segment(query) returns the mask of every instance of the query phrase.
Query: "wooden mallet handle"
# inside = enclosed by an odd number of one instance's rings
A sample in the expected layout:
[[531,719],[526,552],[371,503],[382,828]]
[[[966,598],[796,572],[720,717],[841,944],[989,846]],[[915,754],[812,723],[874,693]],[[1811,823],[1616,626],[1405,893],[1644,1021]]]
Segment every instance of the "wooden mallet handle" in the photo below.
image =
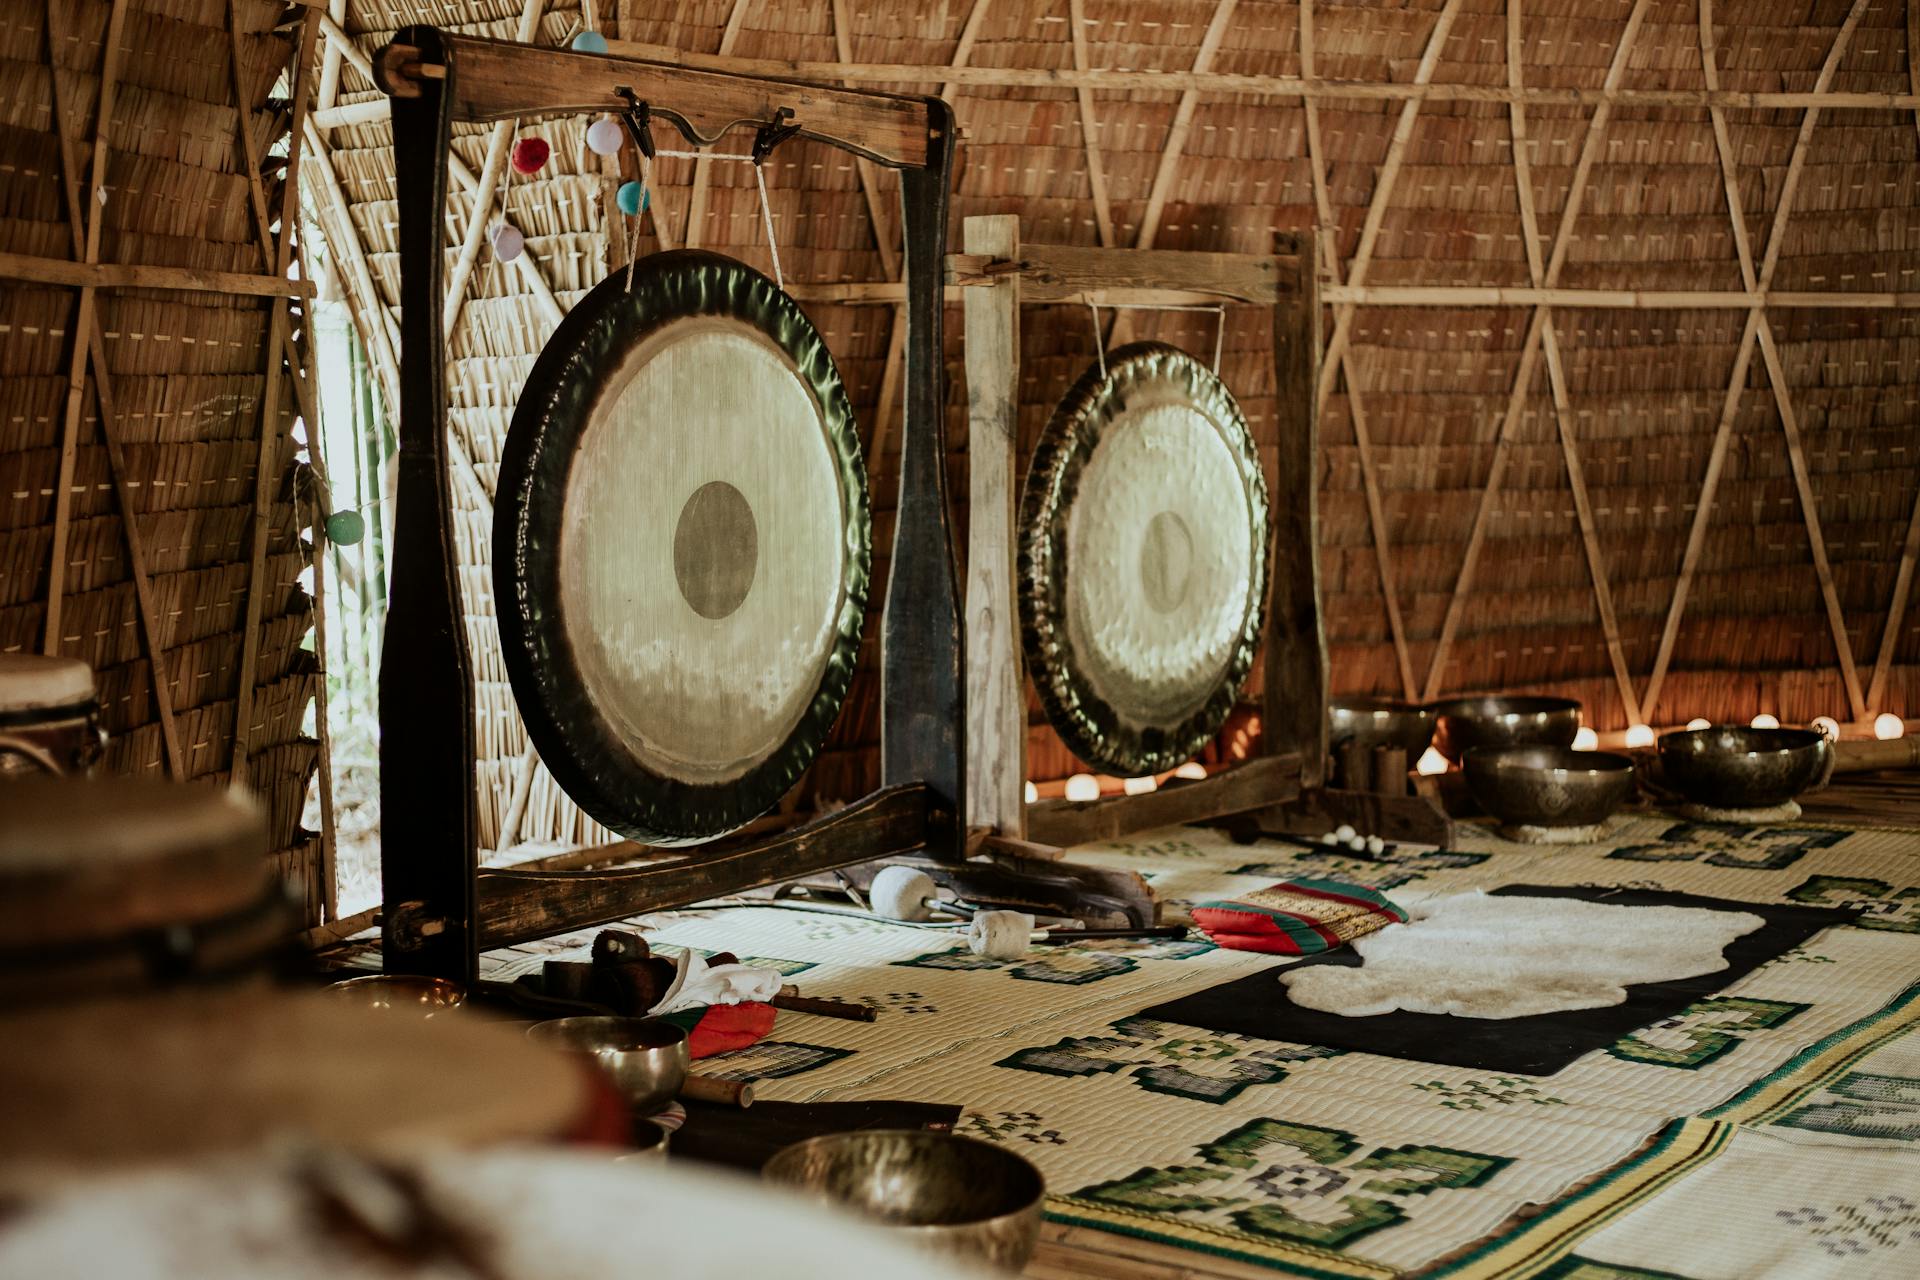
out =
[[748,1108],[754,1100],[753,1083],[689,1073],[679,1091],[679,1095],[682,1099]]

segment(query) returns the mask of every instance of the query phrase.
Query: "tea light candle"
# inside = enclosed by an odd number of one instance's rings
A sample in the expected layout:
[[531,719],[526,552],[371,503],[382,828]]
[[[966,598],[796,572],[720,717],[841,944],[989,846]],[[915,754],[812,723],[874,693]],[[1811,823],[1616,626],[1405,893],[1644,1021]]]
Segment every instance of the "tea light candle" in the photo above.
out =
[[1832,717],[1821,716],[1815,718],[1809,725],[1831,741],[1839,741],[1841,731],[1839,723]]
[[1630,748],[1639,748],[1653,746],[1656,740],[1656,735],[1651,726],[1643,723],[1638,723],[1628,727],[1625,736],[1625,745]]
[[1416,772],[1423,776],[1432,776],[1447,773],[1449,766],[1447,759],[1436,749],[1429,746],[1416,763]]
[[1156,790],[1157,786],[1156,780],[1152,775],[1142,777],[1128,778],[1123,783],[1123,792],[1128,795],[1138,795],[1150,793]]
[[1763,729],[1775,729],[1780,727],[1780,722],[1776,716],[1764,712],[1755,716],[1751,722],[1751,727]]
[[1208,775],[1206,767],[1197,761],[1188,761],[1177,768],[1174,772],[1174,776],[1184,779],[1195,780],[1204,780]]
[[1880,714],[1873,722],[1874,736],[1879,740],[1893,740],[1903,737],[1906,731],[1904,720],[1898,715],[1890,712]]
[[1096,779],[1090,774],[1080,773],[1071,776],[1065,783],[1065,799],[1075,802],[1085,802],[1099,799],[1101,789]]
[[1597,733],[1589,727],[1582,726],[1576,733],[1571,745],[1574,750],[1588,751],[1597,749],[1599,742]]
[[1705,718],[1697,717],[1687,721],[1686,728],[1691,731],[1703,730],[1711,727],[1710,721]]

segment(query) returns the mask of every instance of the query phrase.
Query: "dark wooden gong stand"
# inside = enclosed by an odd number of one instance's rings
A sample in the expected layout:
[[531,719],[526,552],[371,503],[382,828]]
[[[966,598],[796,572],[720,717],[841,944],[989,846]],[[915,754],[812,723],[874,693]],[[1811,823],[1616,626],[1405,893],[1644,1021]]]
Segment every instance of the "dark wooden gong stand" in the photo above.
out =
[[[1315,247],[1311,235],[1278,232],[1271,256],[1021,244],[1017,216],[993,215],[966,219],[964,253],[948,257],[948,282],[965,287],[970,463],[967,640],[970,682],[968,791],[963,812],[970,827],[1006,838],[1062,847],[1168,825],[1216,822],[1249,832],[1322,832],[1344,821],[1384,836],[1447,845],[1452,834],[1444,814],[1423,797],[1375,795],[1326,786],[1328,660],[1321,613],[1318,559],[1318,428],[1314,395],[1320,347]],[[1015,593],[1019,307],[1024,303],[1124,305],[1256,304],[1273,309],[1274,407],[1281,423],[1272,483],[1261,754],[1202,780],[1088,802],[1025,802],[1026,693]]]
[[[391,601],[380,675],[382,794],[382,952],[387,969],[472,981],[481,950],[859,864],[913,853],[1005,901],[1046,903],[1070,914],[1086,900],[1137,918],[1151,899],[1100,874],[968,862],[964,830],[966,712],[960,606],[946,489],[942,337],[943,264],[953,135],[951,111],[942,100],[856,91],[453,35],[428,26],[402,29],[377,58],[378,77],[392,100],[401,265],[402,371]],[[442,227],[447,191],[450,124],[625,111],[637,102],[703,146],[734,129],[779,124],[902,173],[907,292],[906,386],[898,509],[882,629],[882,789],[825,818],[765,840],[703,856],[698,848],[640,866],[605,871],[478,868],[472,676],[453,543],[447,461]]]

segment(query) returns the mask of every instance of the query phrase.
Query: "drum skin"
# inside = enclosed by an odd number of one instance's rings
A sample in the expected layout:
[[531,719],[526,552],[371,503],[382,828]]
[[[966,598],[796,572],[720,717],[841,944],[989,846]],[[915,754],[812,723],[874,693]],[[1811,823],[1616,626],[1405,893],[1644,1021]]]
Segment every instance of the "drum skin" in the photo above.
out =
[[1267,489],[1250,432],[1230,393],[1206,365],[1163,343],[1139,343],[1120,348],[1084,373],[1060,404],[1041,436],[1024,486],[1020,516],[1019,601],[1027,664],[1050,722],[1075,755],[1099,768],[1128,777],[1171,770],[1198,753],[1222,726],[1251,667],[1264,619],[1269,542]]
[[795,302],[758,271],[714,253],[681,251],[654,255],[611,275],[576,305],[542,351],[523,391],[503,453],[494,535],[495,594],[506,668],[533,742],[555,779],[594,819],[630,838],[658,846],[697,843],[733,830],[773,807],[819,752],[849,689],[865,616],[872,536],[864,466],[851,407],[827,347]]

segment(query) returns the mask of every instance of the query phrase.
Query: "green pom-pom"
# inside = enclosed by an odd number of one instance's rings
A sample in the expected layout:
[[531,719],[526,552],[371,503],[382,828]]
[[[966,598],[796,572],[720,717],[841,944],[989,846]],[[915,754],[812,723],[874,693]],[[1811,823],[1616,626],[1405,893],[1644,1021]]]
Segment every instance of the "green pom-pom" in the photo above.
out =
[[351,509],[334,512],[326,520],[327,539],[337,545],[350,546],[359,543],[365,535],[365,521],[359,512]]
[[638,181],[630,181],[621,185],[616,194],[616,202],[622,213],[628,216],[637,216],[650,202],[650,192],[643,192],[641,185]]

